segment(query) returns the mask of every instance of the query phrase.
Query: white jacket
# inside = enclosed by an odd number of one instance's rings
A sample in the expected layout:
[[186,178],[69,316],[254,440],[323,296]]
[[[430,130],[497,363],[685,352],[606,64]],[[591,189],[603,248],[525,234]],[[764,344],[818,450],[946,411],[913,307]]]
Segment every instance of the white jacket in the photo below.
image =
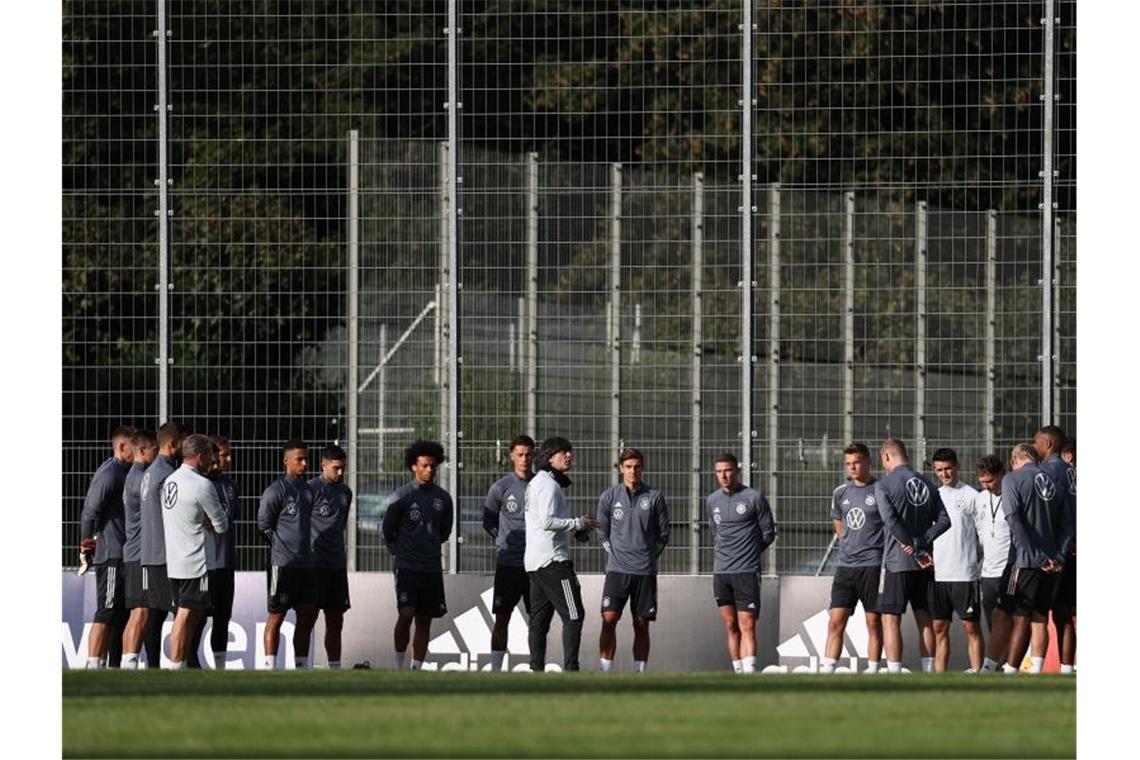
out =
[[951,528],[935,539],[933,548],[935,577],[937,581],[957,582],[978,580],[979,576],[979,549],[975,507],[976,489],[958,480],[954,487],[940,486],[939,493],[951,521]]
[[[159,499],[162,507],[168,578],[177,579],[192,579],[201,577],[210,569],[215,569],[214,533],[221,534],[227,529],[229,522],[225,511],[219,503],[214,483],[188,465],[184,464],[164,481]],[[204,524],[208,518],[213,527],[213,531],[206,529]]]
[[983,489],[975,498],[976,524],[982,547],[982,555],[981,578],[994,578],[1002,575],[1008,561],[1011,541],[1010,532],[1002,507],[1002,498],[1000,494],[995,494]]
[[562,489],[549,471],[541,471],[532,478],[526,488],[524,507],[526,531],[526,544],[524,556],[525,571],[533,572],[555,561],[566,561],[570,559],[569,544],[569,535],[584,528],[581,518],[570,518],[568,504]]

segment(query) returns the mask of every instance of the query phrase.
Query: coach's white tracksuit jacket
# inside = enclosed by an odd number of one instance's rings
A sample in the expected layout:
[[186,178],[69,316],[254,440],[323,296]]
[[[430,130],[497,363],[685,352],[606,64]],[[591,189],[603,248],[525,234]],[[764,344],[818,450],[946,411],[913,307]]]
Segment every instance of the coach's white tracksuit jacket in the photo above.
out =
[[[221,534],[227,529],[229,520],[219,501],[213,483],[188,465],[184,464],[165,479],[160,497],[162,507],[168,577],[174,579],[190,579],[199,578],[215,566],[214,533]],[[208,519],[214,530],[208,530],[204,524]]]
[[525,497],[526,546],[524,556],[525,571],[533,572],[555,561],[566,561],[570,559],[569,535],[584,528],[581,518],[570,518],[568,504],[561,488],[550,471],[541,471],[533,477],[527,486]]

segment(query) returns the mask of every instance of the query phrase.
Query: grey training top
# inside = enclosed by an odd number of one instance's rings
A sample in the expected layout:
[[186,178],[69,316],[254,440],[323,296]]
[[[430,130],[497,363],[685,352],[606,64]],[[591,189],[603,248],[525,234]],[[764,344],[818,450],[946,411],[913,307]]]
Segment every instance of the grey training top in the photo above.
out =
[[714,573],[718,574],[759,572],[761,552],[776,539],[776,526],[768,501],[762,493],[741,483],[733,493],[727,493],[721,487],[707,497],[706,508],[710,531],[714,540]]
[[141,504],[141,564],[151,566],[166,565],[165,540],[161,498],[163,485],[167,477],[179,467],[177,460],[173,456],[158,455],[144,473],[140,488]]
[[670,529],[669,512],[661,492],[643,482],[631,493],[622,481],[602,493],[597,503],[596,518],[599,524],[596,530],[598,538],[608,557],[606,571],[638,575],[655,575],[657,571],[657,558],[668,543]]
[[1064,520],[1059,547],[1062,554],[1067,555],[1071,542],[1076,536],[1076,471],[1058,455],[1054,453],[1040,463],[1039,467],[1051,477],[1057,486],[1063,501],[1063,516]]
[[873,478],[869,484],[860,486],[849,481],[837,487],[833,494],[830,518],[844,522],[838,543],[838,566],[851,567],[881,566],[883,557],[884,535],[884,526],[878,510],[875,494],[875,482]]
[[344,482],[333,484],[321,475],[312,479],[307,483],[313,495],[311,526],[311,548],[313,565],[317,567],[341,569],[347,567],[346,536],[346,528],[353,494]]
[[483,514],[483,528],[494,538],[497,549],[497,563],[506,566],[523,566],[526,543],[525,506],[526,489],[529,481],[518,477],[517,473],[511,472],[494,482],[486,495]]
[[1028,463],[1006,474],[1002,482],[1002,507],[1011,535],[1010,562],[1014,567],[1039,567],[1049,558],[1063,564],[1065,559],[1060,550],[1060,540],[1063,535],[1064,499],[1061,494],[1062,488],[1035,463]]
[[240,508],[240,503],[233,480],[226,473],[220,473],[213,480],[217,498],[228,520],[228,528],[222,533],[214,536],[215,556],[215,565],[217,569],[236,569],[236,522],[239,518]]
[[386,545],[395,558],[394,568],[422,572],[442,572],[441,545],[449,539],[454,517],[451,496],[433,482],[421,487],[414,481],[401,487],[391,496],[382,521],[382,533]]
[[271,565],[278,567],[311,567],[310,526],[313,498],[307,483],[301,478],[282,476],[272,483],[262,494],[257,517],[258,529],[271,543]]
[[877,504],[885,529],[884,567],[892,573],[921,570],[915,555],[908,556],[903,552],[902,543],[911,546],[918,550],[931,553],[934,539],[950,528],[951,522],[936,486],[924,476],[916,472],[906,463],[897,467],[875,484],[875,493]]
[[123,561],[128,562],[139,562],[141,557],[141,486],[144,475],[148,465],[140,462],[134,462],[125,478],[122,496],[125,518],[125,541],[123,549]]
[[92,476],[81,513],[81,539],[85,540],[99,534],[93,560],[96,563],[122,559],[125,537],[123,491],[124,482],[131,465],[112,457],[102,463]]

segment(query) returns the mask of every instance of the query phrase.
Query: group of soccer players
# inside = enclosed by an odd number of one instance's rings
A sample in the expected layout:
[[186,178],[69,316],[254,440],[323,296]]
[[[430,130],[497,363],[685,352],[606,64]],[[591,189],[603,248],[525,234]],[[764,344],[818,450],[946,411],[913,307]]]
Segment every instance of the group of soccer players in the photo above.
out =
[[[1047,426],[1011,452],[1009,473],[996,455],[977,460],[980,492],[960,481],[956,452],[940,448],[932,457],[941,488],[910,467],[903,442],[888,438],[879,450],[884,476],[873,478],[869,448],[854,442],[843,451],[847,481],[834,491],[831,509],[840,560],[832,587],[828,641],[820,672],[835,672],[847,621],[861,602],[868,626],[867,672],[879,672],[884,648],[887,673],[902,670],[901,618],[910,604],[919,630],[923,670],[946,670],[949,660],[949,627],[956,613],[965,627],[972,671],[1017,670],[1028,647],[1033,671],[1040,672],[1047,644],[1046,620],[1051,612],[1061,639],[1062,671],[1072,672],[1075,650],[1075,447],[1056,426]],[[97,608],[89,640],[88,667],[113,666],[121,629],[121,668],[137,668],[142,643],[151,668],[160,661],[161,624],[175,610],[170,668],[200,667],[196,655],[207,615],[214,618],[211,643],[215,667],[224,667],[234,587],[234,528],[240,505],[228,471],[233,457],[228,439],[189,434],[180,424],[167,422],[156,434],[121,426],[112,433],[112,455],[93,476],[83,509],[81,550],[96,568]],[[563,670],[578,671],[584,605],[569,551],[569,536],[587,542],[593,530],[608,559],[600,607],[599,670],[613,669],[619,621],[628,602],[632,615],[634,671],[645,671],[650,651],[649,624],[657,618],[657,560],[670,538],[670,515],[662,492],[644,481],[645,457],[637,448],[623,448],[616,459],[618,482],[599,495],[595,513],[571,517],[566,496],[575,451],[567,439],[554,435],[539,445],[523,434],[508,445],[512,471],[489,486],[482,523],[496,544],[491,669],[503,668],[510,617],[521,599],[527,612],[531,671],[544,671],[547,634],[556,611],[562,620]],[[308,447],[299,440],[282,446],[284,473],[262,493],[257,529],[270,545],[263,669],[275,668],[281,625],[290,608],[297,614],[293,640],[297,668],[311,667],[309,640],[319,613],[324,612],[329,668],[340,668],[341,632],[349,602],[345,534],[352,494],[343,481],[347,455],[335,445],[321,451],[320,475],[307,481]],[[406,649],[412,647],[411,669],[423,667],[432,620],[447,614],[440,552],[455,520],[453,498],[434,481],[445,452],[436,441],[416,441],[403,452],[412,480],[391,495],[381,525],[384,544],[393,555],[397,618],[393,635],[395,669],[407,668]],[[756,624],[761,606],[760,557],[777,535],[767,497],[743,483],[736,456],[723,452],[713,464],[718,487],[704,504],[714,547],[713,596],[725,629],[728,653],[735,672],[756,671]],[[988,650],[979,620],[983,610],[990,633]]]
[[[832,586],[827,647],[819,671],[834,672],[841,652],[847,620],[861,602],[868,629],[867,672],[878,672],[884,647],[887,672],[900,672],[902,655],[901,618],[910,604],[919,635],[922,670],[946,671],[950,655],[949,629],[955,614],[963,622],[971,672],[1019,672],[1028,648],[1027,672],[1041,673],[1048,643],[1047,621],[1051,613],[1058,636],[1061,673],[1074,673],[1076,643],[1076,446],[1059,428],[1050,424],[1037,431],[1031,443],[1019,443],[1011,449],[1008,468],[997,455],[982,456],[975,465],[980,491],[959,480],[959,460],[952,448],[937,449],[931,458],[940,487],[910,467],[903,443],[889,438],[879,450],[884,476],[877,480],[870,474],[870,451],[858,442],[843,449],[847,481],[835,490],[831,511],[838,547],[838,566]],[[980,621],[984,614],[989,635],[988,648]]]

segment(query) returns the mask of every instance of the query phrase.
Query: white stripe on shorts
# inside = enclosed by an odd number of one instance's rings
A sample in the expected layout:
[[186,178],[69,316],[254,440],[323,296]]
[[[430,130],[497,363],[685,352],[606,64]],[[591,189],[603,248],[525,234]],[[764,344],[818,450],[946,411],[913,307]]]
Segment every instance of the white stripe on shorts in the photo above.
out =
[[112,608],[114,605],[114,601],[116,578],[116,567],[110,564],[107,569],[107,583],[105,608]]
[[569,612],[569,620],[577,620],[579,616],[576,604],[573,597],[573,594],[569,579],[563,579],[561,582]]
[[145,592],[149,590],[148,577],[148,570],[144,565],[141,569],[142,577],[142,588]]
[[277,595],[278,575],[278,566],[272,566],[270,595]]
[[204,575],[200,577],[199,587],[199,591],[203,592],[208,591],[208,575]]

